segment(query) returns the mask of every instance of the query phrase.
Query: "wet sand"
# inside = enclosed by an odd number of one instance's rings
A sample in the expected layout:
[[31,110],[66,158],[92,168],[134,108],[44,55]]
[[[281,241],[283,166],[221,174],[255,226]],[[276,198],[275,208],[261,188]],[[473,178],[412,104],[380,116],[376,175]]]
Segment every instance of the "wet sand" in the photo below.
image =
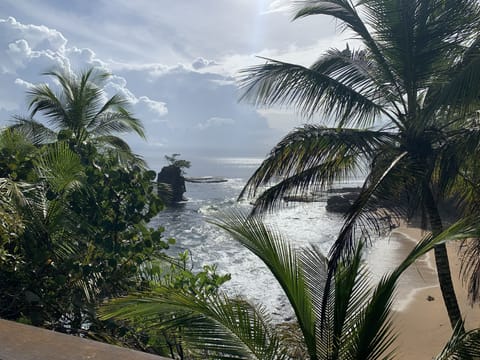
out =
[[[401,279],[395,307],[394,322],[398,335],[396,343],[397,347],[397,359],[410,360],[432,359],[440,352],[450,337],[452,331],[442,298],[434,268],[434,253],[430,252],[405,274],[405,278]],[[466,291],[459,276],[460,264],[458,253],[458,243],[450,242],[447,246],[454,285],[460,305],[463,316],[466,322],[466,329],[472,329],[480,326],[480,308],[477,304],[472,308],[469,304]],[[418,228],[403,225],[394,231],[391,238],[398,244],[402,244],[395,250],[397,259],[404,258],[417,241],[424,235]],[[411,241],[401,241],[403,237],[408,239]]]

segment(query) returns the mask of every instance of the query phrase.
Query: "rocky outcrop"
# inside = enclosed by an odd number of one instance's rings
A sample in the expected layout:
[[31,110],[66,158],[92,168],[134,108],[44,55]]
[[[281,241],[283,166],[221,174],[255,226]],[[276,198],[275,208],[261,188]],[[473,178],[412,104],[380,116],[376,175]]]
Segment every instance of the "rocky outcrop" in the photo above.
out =
[[226,182],[229,180],[221,177],[205,176],[203,177],[185,177],[185,181],[187,182],[196,183],[219,183]]
[[[182,197],[186,190],[185,185],[185,180],[179,167],[173,165],[169,165],[162,168],[157,177],[157,184],[163,183],[167,185],[170,190],[168,196],[163,196],[165,199],[164,200],[167,204],[171,204],[186,200]],[[161,187],[159,185],[159,194],[161,193],[163,195],[163,191],[161,191]]]
[[330,212],[341,213],[343,214],[347,212],[350,207],[358,196],[361,188],[352,188],[344,187],[346,188],[332,189],[328,192],[336,194],[328,197],[327,201],[326,210]]
[[326,210],[330,212],[341,213],[346,213],[347,211],[353,203],[355,196],[345,195],[335,195],[330,197],[329,197],[327,201]]

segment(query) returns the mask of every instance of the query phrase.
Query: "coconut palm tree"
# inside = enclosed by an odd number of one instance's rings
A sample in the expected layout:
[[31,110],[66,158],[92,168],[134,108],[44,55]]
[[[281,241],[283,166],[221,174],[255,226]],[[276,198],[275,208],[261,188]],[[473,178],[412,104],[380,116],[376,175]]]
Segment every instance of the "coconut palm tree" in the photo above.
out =
[[[126,142],[116,135],[122,133],[133,132],[145,139],[144,130],[140,120],[136,119],[126,108],[128,101],[121,94],[116,94],[107,99],[103,87],[110,74],[95,68],[91,68],[77,75],[59,70],[47,71],[43,74],[53,77],[54,81],[59,84],[60,91],[56,93],[46,84],[36,85],[27,92],[30,112],[29,118],[17,117],[13,127],[27,134],[34,143],[48,143],[60,140],[68,141],[77,148],[89,142],[99,146],[105,146],[112,147],[122,152],[131,153],[130,148]],[[42,119],[48,126],[34,119],[35,115],[40,115]]]
[[[316,359],[393,359],[395,355],[395,330],[392,323],[391,311],[397,280],[407,267],[437,244],[454,235],[462,238],[477,233],[478,229],[471,228],[466,221],[457,223],[436,237],[430,235],[420,242],[396,269],[382,277],[375,287],[370,286],[368,273],[362,261],[362,242],[357,246],[351,259],[345,263],[341,262],[336,268],[328,302],[322,302],[327,266],[327,259],[315,248],[297,250],[276,231],[256,217],[248,218],[240,214],[235,214],[217,223],[264,262],[281,286],[294,310],[300,331],[300,337],[290,330],[284,331],[274,325],[263,307],[253,305],[242,299],[230,298],[221,293],[213,293],[206,297],[179,291],[170,287],[163,287],[117,299],[105,305],[101,310],[104,319],[129,320],[148,329],[160,332],[176,330],[184,348],[195,358],[236,359],[291,359],[295,358]],[[475,330],[464,333],[459,325],[451,339],[438,359],[468,358],[480,355],[480,332]],[[319,324],[323,315],[323,327]]]
[[[439,213],[439,203],[468,182],[470,160],[469,155],[478,153],[478,127],[474,120],[479,105],[480,85],[480,6],[477,0],[308,0],[299,2],[295,19],[313,15],[325,15],[333,18],[360,42],[359,49],[329,50],[309,67],[268,59],[265,64],[245,69],[241,82],[245,91],[243,98],[259,106],[291,106],[304,115],[322,114],[335,125],[331,127],[309,124],[292,131],[272,151],[249,180],[240,197],[257,196],[255,211],[272,209],[280,205],[283,195],[293,193],[304,194],[314,189],[325,189],[334,182],[362,172],[367,175],[361,193],[346,215],[344,226],[330,253],[329,279],[333,276],[339,260],[348,257],[355,248],[356,239],[382,227],[379,219],[385,218],[385,211],[395,219],[421,212],[423,225],[437,235],[444,230],[443,220]],[[452,284],[445,244],[435,246],[435,258],[441,289],[452,327],[462,319]],[[269,190],[261,192],[264,186],[278,180]],[[375,210],[379,203],[388,210]]]

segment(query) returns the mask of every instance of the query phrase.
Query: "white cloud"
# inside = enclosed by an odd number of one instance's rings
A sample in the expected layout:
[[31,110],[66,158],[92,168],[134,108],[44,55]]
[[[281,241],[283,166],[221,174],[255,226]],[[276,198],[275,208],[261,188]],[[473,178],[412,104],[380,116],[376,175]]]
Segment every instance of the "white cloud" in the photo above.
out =
[[291,13],[293,8],[292,4],[290,0],[272,0],[270,4],[268,5],[268,9],[262,13],[267,14],[277,12],[286,13],[290,14]]
[[19,22],[13,17],[9,17],[6,19],[0,19],[0,29],[4,38],[11,38],[15,39],[15,37],[26,40],[31,48],[35,50],[47,48],[56,51],[63,52],[67,42],[64,36],[58,31],[42,25],[40,26],[30,24],[26,25]]
[[37,0],[5,0],[0,2],[0,13],[17,17],[20,21],[10,17],[0,21],[0,113],[25,113],[25,89],[33,84],[48,81],[41,73],[54,67],[78,70],[98,66],[115,74],[107,84],[108,96],[120,91],[130,102],[132,113],[144,122],[150,143],[145,145],[133,136],[127,137],[133,148],[154,158],[159,156],[158,150],[169,152],[183,152],[182,148],[209,150],[222,149],[231,153],[250,151],[255,154],[265,154],[283,132],[295,123],[290,114],[275,110],[260,113],[249,105],[238,102],[239,90],[235,81],[239,70],[264,62],[254,56],[263,56],[309,66],[326,49],[337,46],[343,37],[334,35],[335,23],[320,15],[290,23],[293,12],[290,0],[229,0],[177,1],[169,2],[167,12],[161,2],[146,0],[116,0],[114,6],[108,0],[98,0],[93,8],[87,1],[61,2],[54,0],[42,0],[40,7]]
[[[112,61],[99,57],[93,49],[80,47],[72,41],[68,42],[62,34],[45,26],[24,25],[10,18],[8,21],[0,20],[0,28],[6,31],[0,32],[0,80],[0,110],[2,114],[25,114],[27,107],[25,101],[25,90],[40,82],[51,82],[51,79],[41,76],[42,72],[57,67],[75,70],[98,66],[115,74],[108,81],[106,85],[107,97],[119,92],[130,101],[133,114],[144,122],[149,143],[145,145],[136,136],[130,135],[125,137],[134,150],[144,154],[151,164],[158,156],[158,149],[166,153],[192,151],[196,154],[206,151],[212,153],[219,151],[231,154],[247,152],[264,154],[268,149],[271,142],[272,134],[264,118],[251,107],[238,103],[238,89],[231,74],[214,72],[219,63],[201,56],[189,62],[170,65],[159,63],[140,64],[121,61]],[[5,115],[0,121],[8,120]],[[44,41],[39,40],[42,35]]]
[[210,118],[204,122],[198,124],[197,127],[202,130],[205,130],[214,127],[218,127],[232,125],[236,123],[233,119],[227,118],[216,117],[212,117]]
[[15,84],[20,86],[26,89],[30,89],[34,87],[35,85],[29,82],[19,78],[16,78],[14,82]]
[[149,109],[157,114],[157,115],[162,117],[168,114],[168,110],[166,104],[163,102],[152,100],[149,97],[145,96],[141,96],[137,99],[140,103],[144,103]]
[[212,66],[217,65],[218,65],[217,62],[216,62],[212,60],[208,60],[201,57],[200,57],[196,59],[195,59],[192,64],[193,69],[197,70]]

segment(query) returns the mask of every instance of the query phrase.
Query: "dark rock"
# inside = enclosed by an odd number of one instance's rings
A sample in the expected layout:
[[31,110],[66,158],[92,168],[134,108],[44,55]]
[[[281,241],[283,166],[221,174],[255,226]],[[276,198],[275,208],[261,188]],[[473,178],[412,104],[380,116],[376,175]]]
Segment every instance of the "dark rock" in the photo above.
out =
[[354,194],[348,194],[336,195],[329,197],[327,201],[326,210],[330,212],[341,213],[346,213],[357,197],[357,194],[353,193]]
[[427,300],[428,301],[430,302],[435,300],[436,299],[432,296],[430,295],[426,298]]
[[227,182],[228,180],[224,178],[218,177],[208,176],[204,176],[206,177],[186,177],[185,180],[186,182],[197,183],[218,183]]
[[[170,204],[185,200],[183,196],[186,190],[185,185],[185,180],[179,167],[172,165],[168,165],[170,166],[163,167],[157,177],[157,183],[162,183],[167,184],[171,192],[167,198],[168,199],[164,199],[167,204]],[[159,191],[160,194],[160,188]]]
[[283,198],[284,201],[289,202],[316,202],[321,201],[321,198],[318,197],[313,195],[285,195]]

